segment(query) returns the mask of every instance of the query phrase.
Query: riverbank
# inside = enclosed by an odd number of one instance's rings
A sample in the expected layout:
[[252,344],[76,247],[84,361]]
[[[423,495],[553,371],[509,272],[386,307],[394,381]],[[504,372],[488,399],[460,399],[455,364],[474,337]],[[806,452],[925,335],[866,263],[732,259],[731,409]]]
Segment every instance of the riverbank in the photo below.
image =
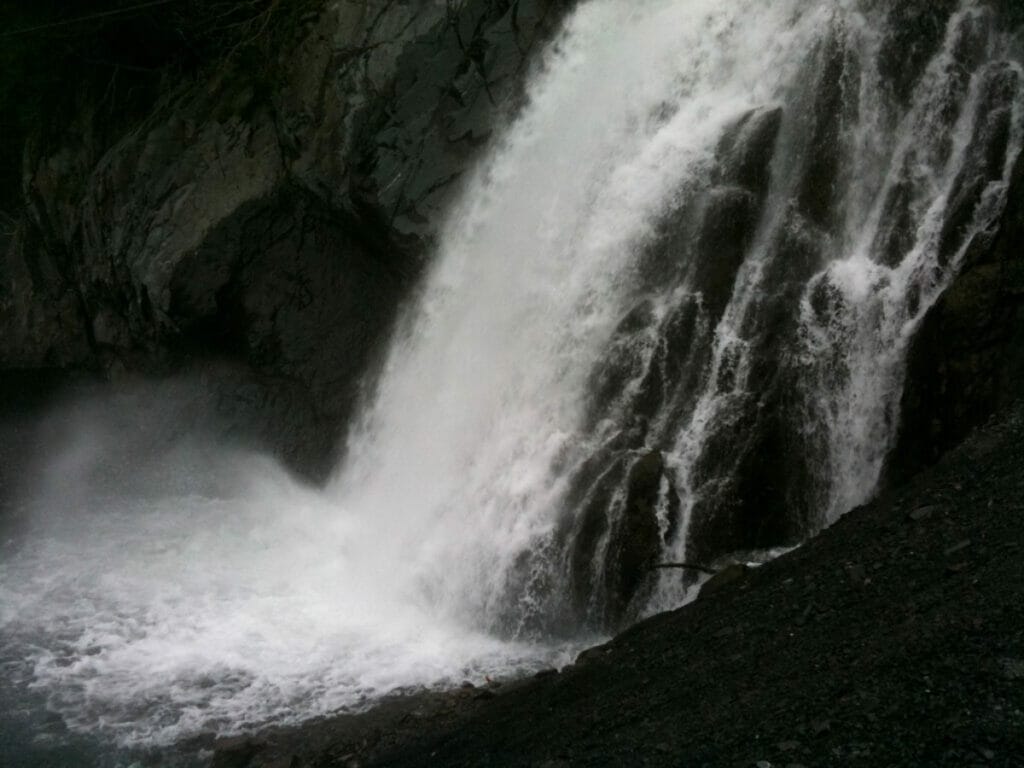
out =
[[811,542],[686,607],[642,622],[606,645],[586,652],[574,666],[514,684],[398,698],[371,712],[219,743],[211,763],[218,768],[288,766],[728,766],[1024,766],[1024,527],[1024,408],[989,425],[909,484],[848,515]]

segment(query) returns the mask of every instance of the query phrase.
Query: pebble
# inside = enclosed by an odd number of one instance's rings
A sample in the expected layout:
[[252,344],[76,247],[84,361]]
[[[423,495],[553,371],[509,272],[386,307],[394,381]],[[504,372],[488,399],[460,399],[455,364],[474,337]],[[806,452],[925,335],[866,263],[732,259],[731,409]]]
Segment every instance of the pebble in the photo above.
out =
[[935,505],[926,505],[915,509],[908,514],[908,518],[913,521],[918,522],[925,520],[938,511],[939,511],[939,507]]
[[1024,661],[1012,658],[1005,658],[1000,660],[1000,663],[1003,668],[1004,677],[1008,680],[1024,680]]
[[971,540],[964,540],[960,542],[945,550],[945,555],[948,556],[955,554],[967,548],[971,545]]
[[856,564],[847,566],[847,573],[850,579],[856,584],[863,584],[867,577],[866,568],[861,564]]

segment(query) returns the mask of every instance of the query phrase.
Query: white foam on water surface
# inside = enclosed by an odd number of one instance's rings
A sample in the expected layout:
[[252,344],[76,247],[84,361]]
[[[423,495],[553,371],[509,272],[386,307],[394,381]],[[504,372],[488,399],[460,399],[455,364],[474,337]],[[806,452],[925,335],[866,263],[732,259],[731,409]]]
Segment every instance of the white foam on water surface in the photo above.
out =
[[191,443],[186,449],[155,455],[159,467],[135,467],[151,476],[134,478],[132,493],[92,476],[101,466],[70,458],[83,472],[27,503],[31,524],[3,546],[0,564],[0,631],[5,657],[22,653],[32,666],[33,688],[47,695],[48,705],[77,730],[102,730],[125,744],[166,743],[201,732],[227,733],[268,722],[287,723],[343,709],[358,709],[396,689],[478,682],[569,662],[573,648],[503,640],[449,620],[444,609],[424,601],[376,553],[371,532],[359,518],[344,514],[328,496],[297,481],[271,460],[219,447],[215,454]]

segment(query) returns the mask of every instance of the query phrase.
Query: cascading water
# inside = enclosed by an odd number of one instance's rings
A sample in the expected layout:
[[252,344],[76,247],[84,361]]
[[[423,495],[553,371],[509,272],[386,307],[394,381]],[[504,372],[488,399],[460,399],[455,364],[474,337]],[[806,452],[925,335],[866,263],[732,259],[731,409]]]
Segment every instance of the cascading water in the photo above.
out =
[[956,273],[975,236],[998,220],[1024,136],[1024,87],[1019,52],[981,1],[932,13],[934,45],[905,66],[892,13],[868,0],[645,0],[589,0],[574,12],[539,64],[523,110],[468,182],[442,228],[432,269],[400,325],[371,402],[349,436],[346,460],[326,490],[306,489],[268,461],[186,442],[146,463],[123,445],[122,400],[83,421],[24,506],[0,563],[0,658],[11,690],[26,683],[73,729],[108,731],[124,743],[166,742],[206,730],[228,731],[368,704],[391,689],[500,674],[562,661],[591,634],[685,600],[693,583],[676,573],[652,574],[656,560],[702,561],[795,544],[874,492],[897,427],[905,350],[919,321]]
[[534,611],[551,616],[548,586],[561,577],[549,572],[560,554],[555,537],[574,468],[598,450],[612,424],[588,433],[583,422],[594,369],[624,313],[642,290],[637,254],[655,237],[656,223],[669,207],[702,195],[722,132],[746,112],[781,98],[801,66],[793,51],[812,45],[826,11],[823,7],[792,19],[800,3],[787,3],[768,9],[753,1],[723,12],[712,2],[636,4],[593,2],[577,11],[530,91],[530,105],[478,173],[443,230],[437,264],[387,364],[374,405],[350,441],[349,458],[336,483],[341,508],[373,510],[381,538],[393,542],[405,574],[442,605],[473,621],[510,630],[530,621]]

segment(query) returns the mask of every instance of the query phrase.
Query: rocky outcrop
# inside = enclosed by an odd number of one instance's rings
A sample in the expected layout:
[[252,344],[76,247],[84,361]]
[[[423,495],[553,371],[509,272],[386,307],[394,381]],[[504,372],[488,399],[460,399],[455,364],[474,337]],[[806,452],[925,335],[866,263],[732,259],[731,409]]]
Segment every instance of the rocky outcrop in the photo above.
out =
[[1017,159],[1004,216],[989,231],[979,234],[969,245],[961,275],[928,312],[914,340],[909,356],[907,379],[901,407],[901,430],[889,467],[890,480],[896,483],[935,461],[993,415],[1024,397],[1024,155]]
[[[686,559],[711,564],[730,554],[798,544],[859,502],[843,484],[854,476],[870,494],[898,419],[904,340],[944,285],[951,286],[925,320],[911,352],[899,444],[890,462],[890,481],[904,478],[954,445],[996,409],[1020,396],[1019,282],[1015,270],[1020,244],[1021,171],[1011,181],[1004,213],[1005,177],[1019,145],[1020,52],[999,33],[1021,22],[1009,4],[992,2],[959,14],[960,3],[914,1],[875,7],[878,38],[868,58],[854,28],[834,25],[802,64],[799,92],[789,101],[752,110],[726,130],[699,190],[681,189],[653,230],[640,266],[642,289],[626,311],[592,377],[587,425],[603,439],[592,460],[582,464],[568,504],[579,510],[570,567],[576,594],[592,615],[595,590],[613,618],[633,585],[619,580],[613,529],[626,516],[631,456],[659,450],[675,457],[685,471],[688,531]],[[865,188],[873,160],[853,138],[875,130],[862,121],[877,106],[866,91],[886,105],[877,118],[901,127],[884,139],[887,153],[907,127],[910,151],[885,156],[890,172]],[[851,292],[848,276],[831,274],[836,261],[854,256],[848,228],[863,214],[856,207],[882,194],[866,252],[878,269],[849,262],[862,283]],[[898,284],[914,273],[886,306],[865,297],[890,281]],[[929,184],[950,188],[927,220],[922,205],[938,189],[921,183],[931,173]],[[869,423],[858,453],[834,448]],[[897,331],[876,346],[861,341],[889,322]],[[638,542],[653,541],[642,518],[630,518]],[[859,392],[861,376],[887,382],[875,392]],[[934,253],[935,263],[913,268],[915,253]],[[593,558],[604,559],[609,582],[594,575]],[[886,358],[891,348],[898,348],[891,375]],[[856,405],[868,401],[882,403],[876,411]],[[837,417],[850,404],[857,418]]]
[[114,376],[123,370],[164,373],[223,359],[241,364],[223,383],[224,396],[279,404],[267,409],[262,433],[295,464],[318,474],[329,464],[330,447],[359,393],[358,383],[384,338],[402,295],[425,261],[441,209],[476,150],[515,101],[528,53],[550,28],[559,4],[553,0],[474,0],[463,3],[338,3],[308,15],[276,59],[252,70],[237,63],[208,68],[198,80],[167,90],[144,120],[110,146],[97,138],[98,115],[86,107],[54,150],[27,153],[24,183],[25,211],[0,263],[0,368],[81,367]]
[[1024,259],[1024,156],[1017,155],[1006,192],[1005,209],[992,212],[980,228],[974,225],[977,209],[982,208],[986,184],[1003,176],[1006,150],[1014,118],[1013,94],[1020,85],[1019,69],[1008,66],[993,69],[979,97],[979,126],[967,150],[968,160],[953,189],[951,213],[942,230],[941,253],[946,260],[963,253],[958,277],[925,315],[908,354],[907,378],[901,403],[900,430],[888,467],[889,482],[898,482],[935,461],[993,414],[1024,396]]
[[93,358],[87,330],[87,319],[76,287],[63,275],[62,264],[45,248],[38,231],[23,221],[16,225],[0,251],[0,339],[0,360],[5,368],[63,368],[85,365]]
[[651,585],[654,567],[658,562],[664,544],[671,540],[679,523],[680,500],[666,473],[664,457],[658,452],[650,452],[637,460],[630,469],[627,481],[623,510],[612,529],[610,538],[606,580],[608,596],[607,619],[612,626],[621,624],[626,617],[630,617],[630,608],[638,595]]
[[612,457],[605,455],[594,457],[589,468],[578,478],[575,493],[581,494],[581,498],[570,498],[570,503],[583,505],[583,510],[572,529],[561,535],[569,541],[567,582],[574,605],[567,607],[578,622],[589,621],[612,627],[620,627],[635,619],[637,611],[655,583],[655,569],[665,545],[677,532],[680,522],[681,502],[662,453],[657,450],[636,455],[617,453],[610,464],[591,486],[587,484],[587,471],[593,472]]

